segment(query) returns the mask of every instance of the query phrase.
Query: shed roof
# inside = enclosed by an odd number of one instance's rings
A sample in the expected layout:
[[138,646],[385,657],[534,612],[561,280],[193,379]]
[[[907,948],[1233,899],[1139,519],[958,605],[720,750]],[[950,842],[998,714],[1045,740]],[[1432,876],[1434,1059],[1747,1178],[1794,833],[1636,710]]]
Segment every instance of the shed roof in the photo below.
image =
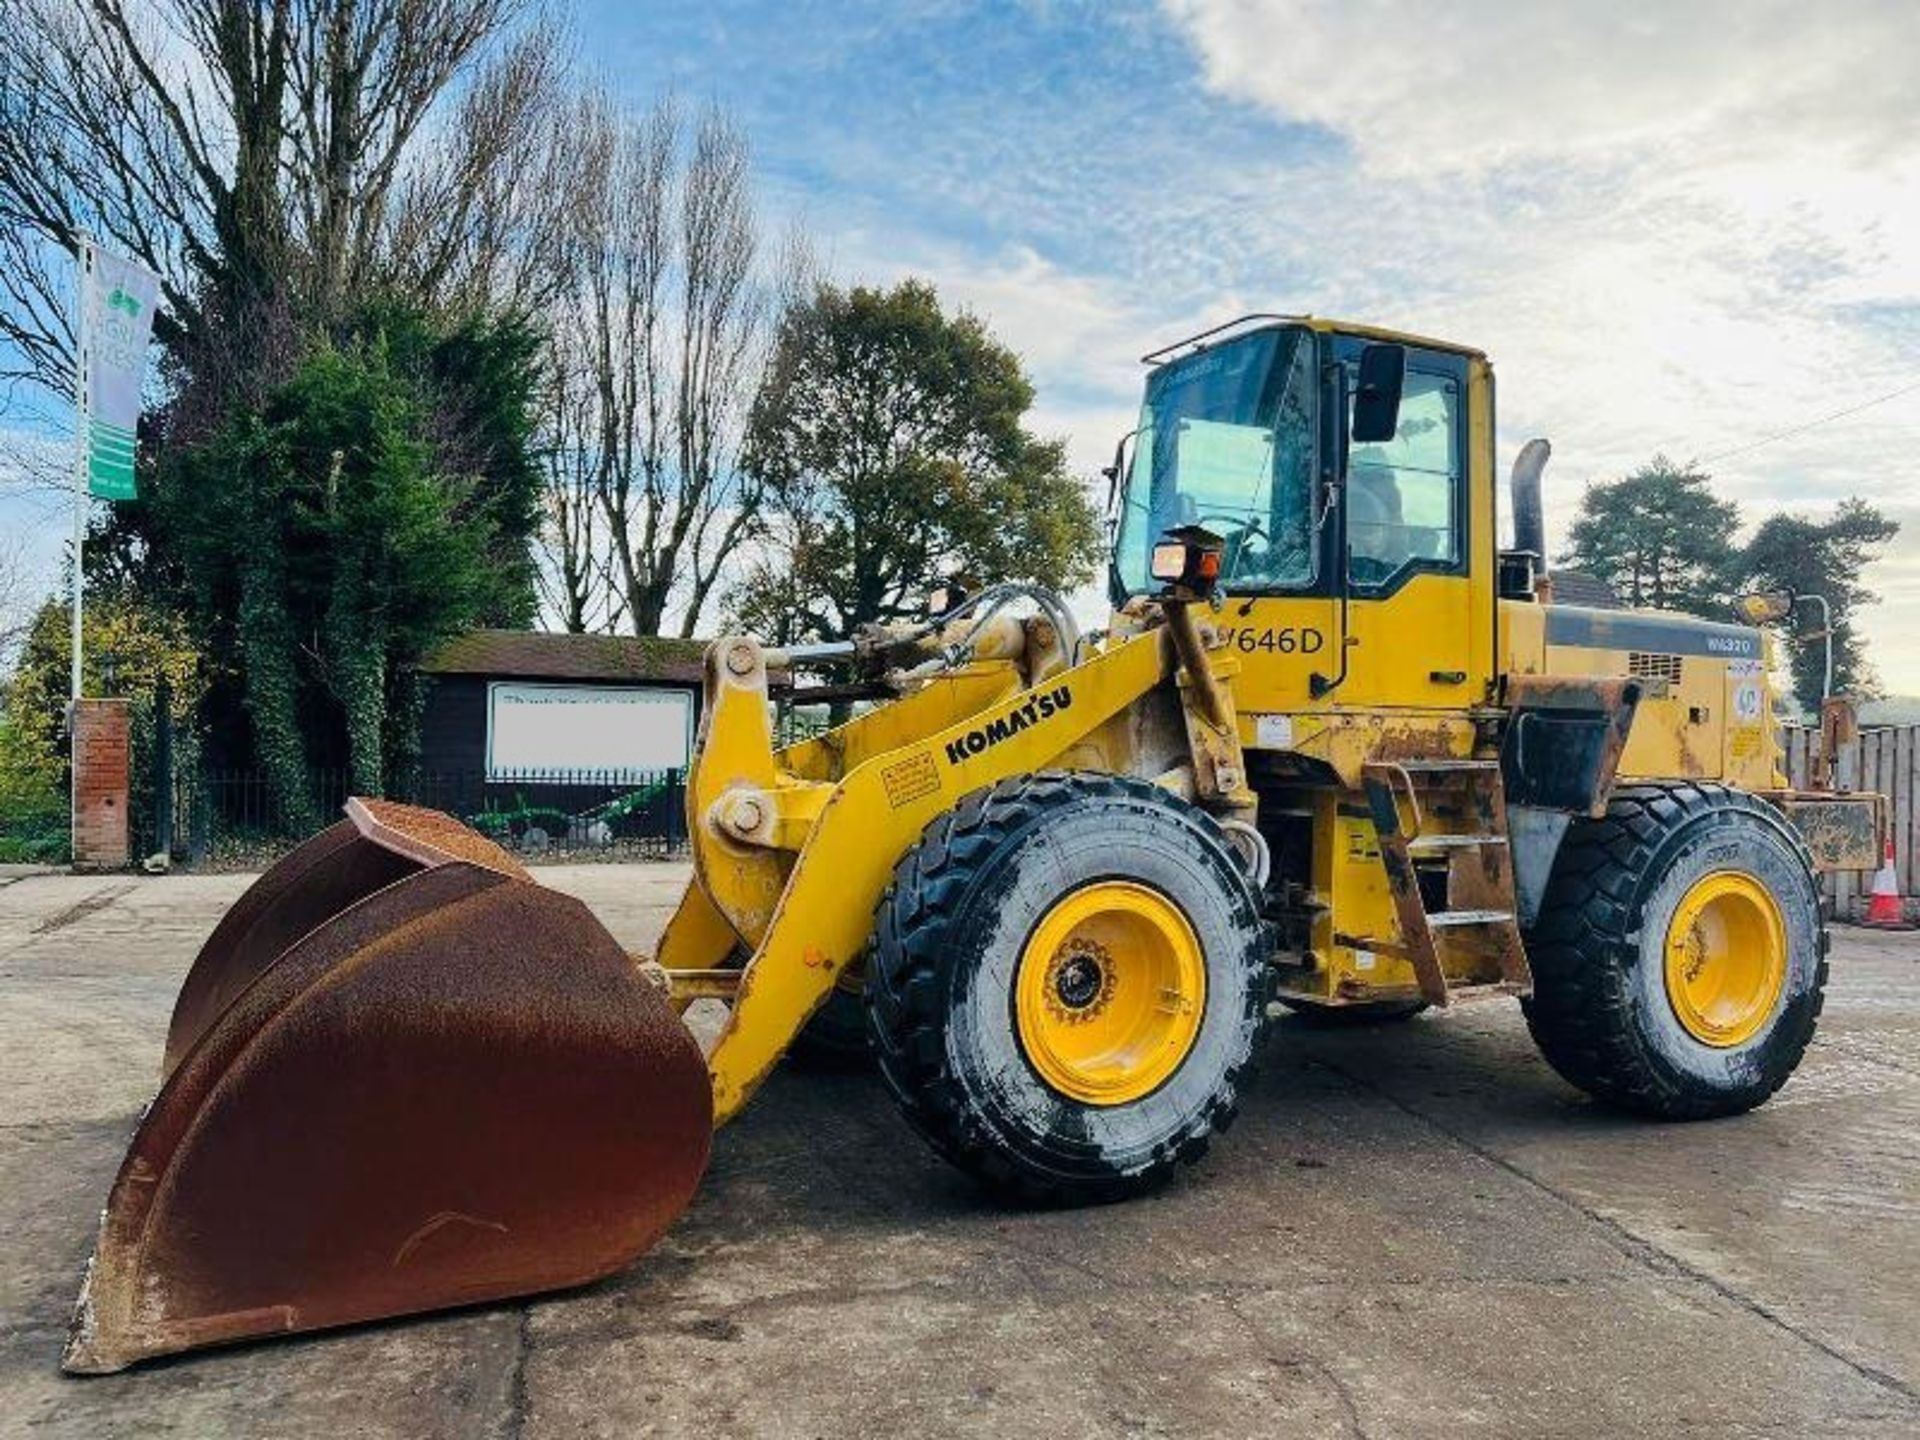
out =
[[1556,569],[1551,572],[1553,599],[1557,603],[1600,609],[1612,609],[1623,608],[1622,603],[1608,581],[1601,577],[1577,570]]
[[462,634],[425,659],[421,668],[425,673],[587,681],[663,682],[698,685],[702,680],[706,640],[484,629]]

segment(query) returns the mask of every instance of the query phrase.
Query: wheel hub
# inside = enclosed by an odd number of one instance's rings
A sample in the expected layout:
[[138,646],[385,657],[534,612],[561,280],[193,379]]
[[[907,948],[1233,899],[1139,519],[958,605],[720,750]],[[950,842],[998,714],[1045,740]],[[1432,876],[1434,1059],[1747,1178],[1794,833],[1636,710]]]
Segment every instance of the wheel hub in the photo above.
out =
[[1084,939],[1073,939],[1057,951],[1049,964],[1048,984],[1053,1003],[1049,1006],[1066,1023],[1077,1023],[1093,1019],[1103,1011],[1112,998],[1115,981],[1115,967],[1112,958],[1097,943]]

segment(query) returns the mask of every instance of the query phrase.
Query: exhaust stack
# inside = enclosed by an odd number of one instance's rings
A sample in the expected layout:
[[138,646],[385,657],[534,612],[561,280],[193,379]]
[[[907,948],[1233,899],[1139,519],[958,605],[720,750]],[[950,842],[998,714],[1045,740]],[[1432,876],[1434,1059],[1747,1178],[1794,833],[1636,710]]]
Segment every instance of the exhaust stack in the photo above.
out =
[[1531,552],[1536,558],[1536,573],[1545,576],[1547,570],[1541,485],[1544,468],[1551,454],[1551,444],[1546,438],[1534,438],[1525,443],[1516,457],[1511,474],[1511,500],[1514,516],[1514,550]]

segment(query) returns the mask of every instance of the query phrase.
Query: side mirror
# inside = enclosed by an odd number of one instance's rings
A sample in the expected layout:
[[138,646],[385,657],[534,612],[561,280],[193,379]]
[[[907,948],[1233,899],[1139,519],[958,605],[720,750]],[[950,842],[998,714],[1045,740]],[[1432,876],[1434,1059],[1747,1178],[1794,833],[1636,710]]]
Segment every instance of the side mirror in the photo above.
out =
[[1393,439],[1397,429],[1397,417],[1404,385],[1406,353],[1403,345],[1388,343],[1373,343],[1365,346],[1361,354],[1355,391],[1350,439],[1357,444],[1382,443]]
[[1786,618],[1793,610],[1796,598],[1791,590],[1748,592],[1735,597],[1733,607],[1738,618],[1747,624],[1757,626],[1772,623]]

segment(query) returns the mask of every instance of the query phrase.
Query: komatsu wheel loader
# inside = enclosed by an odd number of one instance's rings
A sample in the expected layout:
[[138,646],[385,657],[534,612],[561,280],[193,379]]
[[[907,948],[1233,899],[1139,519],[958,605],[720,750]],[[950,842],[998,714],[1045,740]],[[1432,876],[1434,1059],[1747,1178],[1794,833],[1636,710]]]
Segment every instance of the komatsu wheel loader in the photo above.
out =
[[[1790,790],[1774,725],[1767,634],[1755,625],[1552,603],[1539,518],[1540,441],[1515,466],[1516,548],[1497,549],[1493,376],[1483,354],[1458,345],[1309,317],[1254,316],[1153,354],[1131,455],[1116,461],[1110,624],[1085,636],[1056,596],[1031,586],[989,586],[929,619],[784,653],[737,635],[712,645],[686,805],[695,874],[652,957],[628,956],[580,903],[539,886],[508,853],[447,817],[367,798],[264,875],[223,919],[186,977],[167,1039],[162,1083],[111,1189],[65,1361],[71,1371],[106,1371],[173,1350],[573,1286],[629,1264],[691,1200],[715,1127],[744,1107],[804,1028],[862,1026],[881,1077],[913,1130],[993,1191],[1043,1203],[1124,1197],[1200,1156],[1233,1116],[1243,1079],[1277,1008],[1382,1019],[1513,996],[1550,1064],[1597,1099],[1650,1116],[1689,1119],[1744,1112],[1788,1080],[1813,1034],[1827,968],[1816,869],[1873,865],[1880,818],[1876,796]],[[820,737],[775,747],[768,663],[843,670],[815,692],[876,702]],[[701,998],[724,1003],[725,1024],[703,1048],[677,1016]],[[1783,602],[1755,596],[1748,617],[1765,621]]]

